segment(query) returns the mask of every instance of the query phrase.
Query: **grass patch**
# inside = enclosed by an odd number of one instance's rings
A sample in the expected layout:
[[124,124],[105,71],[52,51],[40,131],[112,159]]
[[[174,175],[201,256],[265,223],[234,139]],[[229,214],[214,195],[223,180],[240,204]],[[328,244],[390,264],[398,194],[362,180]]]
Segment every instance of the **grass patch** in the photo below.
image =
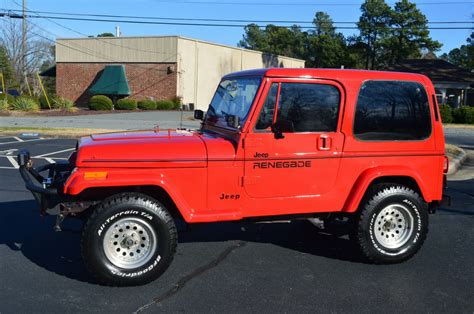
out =
[[443,127],[446,128],[453,128],[470,129],[474,129],[474,125],[472,124],[443,124]]

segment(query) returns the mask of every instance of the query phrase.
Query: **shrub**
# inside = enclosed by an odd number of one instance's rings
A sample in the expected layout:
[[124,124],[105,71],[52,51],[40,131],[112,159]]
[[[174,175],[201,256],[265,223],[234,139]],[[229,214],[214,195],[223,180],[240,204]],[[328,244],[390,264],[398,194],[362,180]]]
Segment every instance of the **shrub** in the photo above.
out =
[[5,98],[0,98],[0,112],[7,112],[9,109],[9,103],[7,99]]
[[464,107],[457,108],[453,110],[453,114],[454,122],[457,123],[474,124],[474,107],[462,106]]
[[[40,108],[43,109],[50,109],[50,106],[49,108],[48,103],[45,96],[44,95],[40,97],[39,96],[39,100]],[[54,97],[48,97],[50,103],[52,109],[53,107],[54,100],[53,98]]]
[[120,110],[136,110],[137,108],[137,102],[136,100],[127,98],[123,98],[118,100],[116,106],[115,104],[115,109]]
[[157,104],[155,101],[151,100],[140,100],[142,101],[138,101],[138,108],[144,110],[156,110],[157,108]]
[[173,101],[169,100],[161,100],[157,102],[157,109],[160,110],[169,110],[173,109],[175,105]]
[[40,110],[39,104],[36,99],[26,96],[21,96],[16,98],[14,102],[10,104],[10,108],[13,110],[28,111],[39,111],[39,108]]
[[171,109],[177,110],[181,109],[182,105],[182,101],[181,97],[175,96],[177,97],[173,97],[171,100],[173,103],[173,108]]
[[78,110],[75,106],[74,102],[66,98],[60,97],[53,99],[51,106],[55,109],[59,109],[68,112],[75,112]]
[[92,110],[111,110],[113,109],[113,105],[112,100],[108,97],[104,95],[98,95],[91,97],[91,98],[89,102],[89,108]]
[[441,115],[442,121],[444,123],[452,123],[453,121],[453,119],[452,110],[450,106],[446,104],[444,104],[439,106],[439,110]]
[[9,104],[11,104],[15,101],[15,97],[9,94],[3,94],[1,95],[0,96],[0,100],[6,99]]

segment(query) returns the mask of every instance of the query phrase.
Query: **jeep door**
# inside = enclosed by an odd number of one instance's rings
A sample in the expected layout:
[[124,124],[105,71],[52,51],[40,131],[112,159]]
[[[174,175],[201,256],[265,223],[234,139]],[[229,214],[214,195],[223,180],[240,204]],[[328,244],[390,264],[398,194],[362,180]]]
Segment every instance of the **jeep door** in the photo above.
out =
[[[344,140],[344,136],[340,131],[340,118],[345,95],[341,86],[334,81],[315,79],[270,79],[266,80],[265,89],[259,102],[255,109],[254,115],[244,142],[245,162],[243,185],[248,196],[255,199],[274,198],[302,197],[319,199],[333,189],[337,177]],[[280,126],[281,135],[272,131],[272,126]]]

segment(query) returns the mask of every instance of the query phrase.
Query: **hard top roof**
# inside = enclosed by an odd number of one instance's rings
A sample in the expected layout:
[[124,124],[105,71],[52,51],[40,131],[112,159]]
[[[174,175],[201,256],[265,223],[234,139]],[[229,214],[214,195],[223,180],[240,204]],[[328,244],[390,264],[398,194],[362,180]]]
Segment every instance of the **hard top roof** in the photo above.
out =
[[266,68],[262,69],[249,70],[231,73],[223,77],[226,78],[245,76],[254,76],[277,77],[288,77],[311,78],[345,79],[368,80],[368,79],[387,80],[404,80],[423,81],[427,79],[425,75],[413,73],[400,72],[361,70],[339,69],[300,68]]

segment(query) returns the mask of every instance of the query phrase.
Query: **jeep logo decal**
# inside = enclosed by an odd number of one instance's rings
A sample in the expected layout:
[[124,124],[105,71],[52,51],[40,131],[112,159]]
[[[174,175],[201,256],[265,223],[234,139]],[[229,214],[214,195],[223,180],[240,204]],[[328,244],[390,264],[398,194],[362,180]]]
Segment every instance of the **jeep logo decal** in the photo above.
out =
[[221,200],[238,200],[240,198],[240,194],[226,194],[222,193],[219,198]]
[[265,159],[269,157],[269,154],[267,153],[262,153],[256,152],[254,156],[254,158],[263,158]]

